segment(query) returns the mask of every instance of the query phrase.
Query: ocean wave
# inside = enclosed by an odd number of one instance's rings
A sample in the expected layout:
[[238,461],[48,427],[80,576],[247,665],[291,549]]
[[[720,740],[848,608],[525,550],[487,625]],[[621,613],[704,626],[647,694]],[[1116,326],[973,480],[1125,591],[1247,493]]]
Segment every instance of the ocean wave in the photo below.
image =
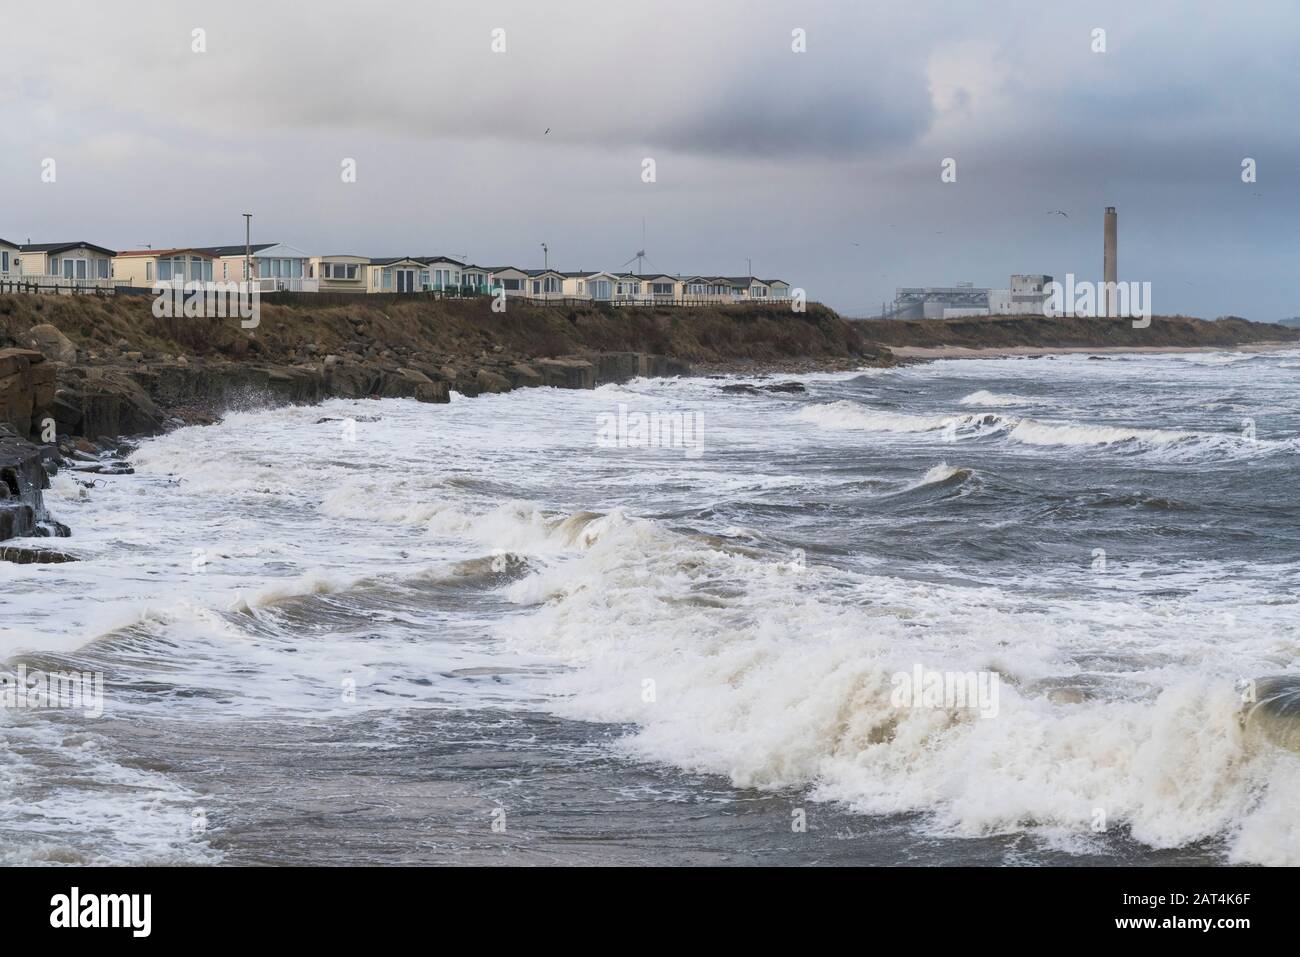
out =
[[934,485],[959,484],[963,482],[973,474],[970,469],[949,466],[945,461],[938,464],[929,469],[919,481],[908,486],[906,490],[912,490]]
[[1013,426],[1008,434],[1010,440],[1032,445],[1058,445],[1077,446],[1106,445],[1129,442],[1135,442],[1150,445],[1165,445],[1197,438],[1199,433],[1174,430],[1085,425],[1070,423],[1048,423],[1022,418]]
[[[546,568],[510,587],[508,595],[536,612],[505,631],[513,647],[556,657],[572,668],[557,678],[555,709],[568,716],[638,726],[623,746],[638,758],[665,761],[689,770],[724,774],[738,787],[811,788],[814,798],[844,802],[863,813],[926,812],[934,830],[971,836],[1023,830],[1089,834],[1096,809],[1149,847],[1171,847],[1216,837],[1231,840],[1238,830],[1255,836],[1232,846],[1237,856],[1300,862],[1300,838],[1279,810],[1260,818],[1255,809],[1276,805],[1294,757],[1253,747],[1244,735],[1239,699],[1231,681],[1183,672],[1155,691],[1099,689],[1094,696],[1060,696],[1030,689],[1070,666],[1040,640],[1089,609],[999,612],[996,590],[930,587],[879,576],[858,584],[867,605],[826,601],[828,571],[724,552],[644,520],[612,525],[571,561]],[[992,673],[1000,678],[1000,702],[990,718],[959,708],[898,707],[891,684],[919,663],[943,671]],[[1116,612],[1134,633],[1158,635],[1166,620],[1135,605]],[[935,476],[956,474],[943,465]]]
[[799,419],[830,430],[909,434],[943,432],[948,440],[997,436],[1022,445],[1045,447],[1120,447],[1136,452],[1159,452],[1175,459],[1195,459],[1207,454],[1220,458],[1245,458],[1300,449],[1300,439],[1284,439],[1246,438],[1238,432],[1215,432],[1043,421],[1024,417],[1016,418],[993,413],[958,415],[914,415],[871,409],[847,400],[805,407],[796,415]]
[[959,400],[959,404],[992,407],[1024,406],[1029,405],[1043,404],[1043,400],[1005,393],[996,393],[985,390],[979,390],[965,396]]
[[869,409],[847,399],[836,402],[805,407],[797,413],[799,419],[830,429],[904,433],[920,433],[953,429],[957,431],[993,431],[1006,425],[1006,420],[994,413],[977,413],[961,415],[935,416],[912,415]]

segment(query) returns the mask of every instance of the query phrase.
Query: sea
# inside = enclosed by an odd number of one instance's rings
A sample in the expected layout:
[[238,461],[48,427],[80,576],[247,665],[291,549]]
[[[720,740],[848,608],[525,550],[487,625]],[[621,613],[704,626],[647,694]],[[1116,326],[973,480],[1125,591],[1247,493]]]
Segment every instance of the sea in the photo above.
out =
[[1300,864],[1300,605],[1300,350],[957,359],[843,373],[643,379],[589,390],[531,389],[429,405],[396,398],[233,410],[219,422],[140,441],[128,476],[59,471],[45,502],[73,536],[55,543],[79,561],[0,567],[0,669],[11,692],[38,676],[84,676],[82,701],[12,695],[0,708],[0,864],[1008,865]]

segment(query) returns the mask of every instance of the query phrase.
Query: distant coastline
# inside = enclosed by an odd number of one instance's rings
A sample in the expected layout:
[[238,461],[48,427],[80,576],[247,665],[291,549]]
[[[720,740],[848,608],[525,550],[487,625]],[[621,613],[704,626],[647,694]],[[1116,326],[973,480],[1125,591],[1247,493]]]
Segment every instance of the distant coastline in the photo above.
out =
[[1040,357],[1071,354],[1094,354],[1098,355],[1204,353],[1231,351],[1250,353],[1262,353],[1275,350],[1300,347],[1300,341],[1284,341],[1280,340],[1209,346],[1104,346],[1096,347],[1074,346],[1011,346],[974,347],[954,346],[892,346],[890,351],[900,359],[916,360],[935,359]]

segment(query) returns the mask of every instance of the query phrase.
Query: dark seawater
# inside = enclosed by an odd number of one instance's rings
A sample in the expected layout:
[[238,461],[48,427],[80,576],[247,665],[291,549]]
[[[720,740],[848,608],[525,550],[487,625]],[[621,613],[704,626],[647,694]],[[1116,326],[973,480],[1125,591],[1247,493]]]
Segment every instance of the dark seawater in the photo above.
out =
[[[74,531],[75,565],[0,567],[0,650],[8,670],[101,672],[105,713],[0,707],[0,860],[7,862],[354,864],[1071,864],[1300,863],[1300,756],[1289,749],[1289,712],[1250,712],[1251,679],[1300,674],[1299,352],[946,361],[886,371],[799,377],[807,392],[722,392],[732,380],[645,380],[591,392],[527,391],[433,407],[395,400],[246,413],[144,443],[133,459],[138,472],[87,488],[58,475],[48,504]],[[914,671],[994,676],[994,707],[899,705],[891,689]],[[601,442],[621,406],[627,422],[644,413],[692,415],[685,445]],[[356,418],[355,443],[334,420]]]

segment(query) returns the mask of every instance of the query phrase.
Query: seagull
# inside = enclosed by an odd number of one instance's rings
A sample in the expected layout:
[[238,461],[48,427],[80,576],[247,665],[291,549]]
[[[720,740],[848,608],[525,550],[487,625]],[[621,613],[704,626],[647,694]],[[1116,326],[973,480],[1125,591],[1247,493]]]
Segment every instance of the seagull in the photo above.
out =
[[1069,217],[1067,213],[1061,210],[1050,210],[1052,211],[1047,211],[1046,215],[1059,215],[1063,217],[1068,219]]
[[550,130],[550,128],[548,128],[544,131],[544,135],[545,135],[549,134]]
[[850,244],[856,247],[860,247],[861,244],[857,242],[854,242]]

